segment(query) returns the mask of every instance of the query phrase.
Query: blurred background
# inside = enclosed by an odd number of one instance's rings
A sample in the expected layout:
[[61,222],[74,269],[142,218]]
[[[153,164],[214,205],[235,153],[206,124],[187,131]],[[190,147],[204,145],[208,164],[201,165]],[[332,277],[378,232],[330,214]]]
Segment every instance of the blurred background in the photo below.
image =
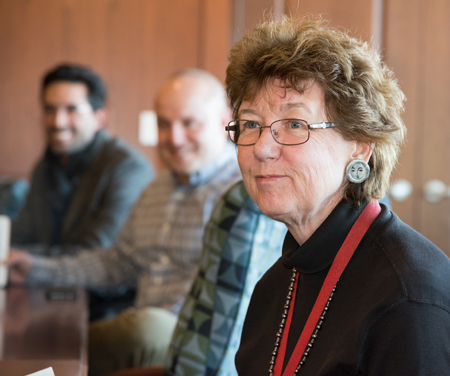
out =
[[408,131],[407,143],[403,147],[399,165],[392,178],[392,207],[401,219],[423,234],[450,255],[450,203],[449,196],[450,174],[450,25],[450,2],[445,0],[243,0],[0,0],[0,176],[28,178],[34,164],[43,151],[44,140],[40,124],[39,89],[43,73],[62,61],[88,65],[102,76],[108,85],[110,118],[107,129],[143,150],[158,171],[164,167],[142,131],[151,129],[151,120],[142,115],[153,108],[154,93],[167,75],[180,68],[197,67],[210,71],[224,81],[228,51],[235,42],[268,14],[315,15],[320,15],[333,26],[349,30],[351,34],[370,43],[381,52],[384,60],[394,71],[408,99],[404,116]]

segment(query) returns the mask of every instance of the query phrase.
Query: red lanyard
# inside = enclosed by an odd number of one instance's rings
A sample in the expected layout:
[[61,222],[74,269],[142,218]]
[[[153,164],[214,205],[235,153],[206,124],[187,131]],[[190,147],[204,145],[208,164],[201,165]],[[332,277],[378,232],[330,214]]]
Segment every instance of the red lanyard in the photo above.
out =
[[[304,353],[309,340],[332,291],[351,258],[358,245],[368,229],[380,212],[381,208],[377,200],[372,200],[364,209],[352,227],[344,242],[338,252],[333,262],[324,282],[296,346],[291,356],[284,372],[282,376],[288,376],[293,375]],[[286,352],[287,341],[293,314],[298,281],[298,273],[297,275],[290,307],[279,349],[274,369],[274,376],[281,376]]]

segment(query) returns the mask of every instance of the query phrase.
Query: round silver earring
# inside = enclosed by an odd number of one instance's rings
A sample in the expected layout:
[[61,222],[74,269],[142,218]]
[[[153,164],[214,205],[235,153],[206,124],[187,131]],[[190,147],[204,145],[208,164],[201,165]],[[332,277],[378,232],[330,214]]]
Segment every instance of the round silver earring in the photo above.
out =
[[370,166],[362,159],[353,159],[348,165],[346,169],[346,176],[349,181],[353,183],[361,183],[365,181],[369,177],[370,171]]

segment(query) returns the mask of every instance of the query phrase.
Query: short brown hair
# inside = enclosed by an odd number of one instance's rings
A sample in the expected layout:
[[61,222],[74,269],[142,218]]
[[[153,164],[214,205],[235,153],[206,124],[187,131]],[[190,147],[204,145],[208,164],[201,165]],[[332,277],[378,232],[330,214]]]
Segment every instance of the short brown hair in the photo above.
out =
[[88,90],[87,98],[94,111],[105,107],[107,92],[106,84],[105,83],[100,76],[91,69],[89,67],[77,64],[64,63],[55,67],[46,73],[42,80],[41,91],[42,98],[48,86],[55,82],[62,82],[80,83],[85,84]]
[[397,162],[399,150],[407,131],[401,117],[405,97],[398,85],[393,73],[381,60],[380,55],[367,44],[349,36],[344,32],[326,26],[322,20],[296,19],[285,17],[280,20],[267,21],[259,25],[248,35],[234,45],[230,52],[226,78],[227,92],[235,119],[243,101],[250,101],[255,99],[260,89],[273,79],[280,79],[287,87],[291,87],[301,92],[305,82],[311,80],[317,83],[325,92],[325,103],[328,120],[338,124],[337,130],[347,139],[374,144],[372,156],[369,161],[371,169],[369,178],[361,184],[348,183],[345,192],[345,199],[359,207],[363,199],[381,198],[386,195],[389,184],[390,175]]

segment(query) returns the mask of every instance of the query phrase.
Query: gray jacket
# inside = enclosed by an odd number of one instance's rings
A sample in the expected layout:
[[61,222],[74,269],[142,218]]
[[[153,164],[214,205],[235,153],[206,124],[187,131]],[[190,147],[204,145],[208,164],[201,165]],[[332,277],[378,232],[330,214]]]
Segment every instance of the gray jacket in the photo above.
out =
[[105,248],[112,245],[116,236],[126,220],[131,208],[145,187],[154,178],[154,172],[146,157],[134,148],[115,138],[102,129],[96,136],[93,146],[92,161],[84,172],[71,197],[69,205],[60,225],[61,231],[59,244],[50,246],[52,237],[52,217],[51,204],[49,164],[46,158],[42,158],[33,171],[30,192],[17,220],[12,225],[12,242],[15,247],[27,250],[34,254],[53,256],[76,254],[80,249],[93,248]]

